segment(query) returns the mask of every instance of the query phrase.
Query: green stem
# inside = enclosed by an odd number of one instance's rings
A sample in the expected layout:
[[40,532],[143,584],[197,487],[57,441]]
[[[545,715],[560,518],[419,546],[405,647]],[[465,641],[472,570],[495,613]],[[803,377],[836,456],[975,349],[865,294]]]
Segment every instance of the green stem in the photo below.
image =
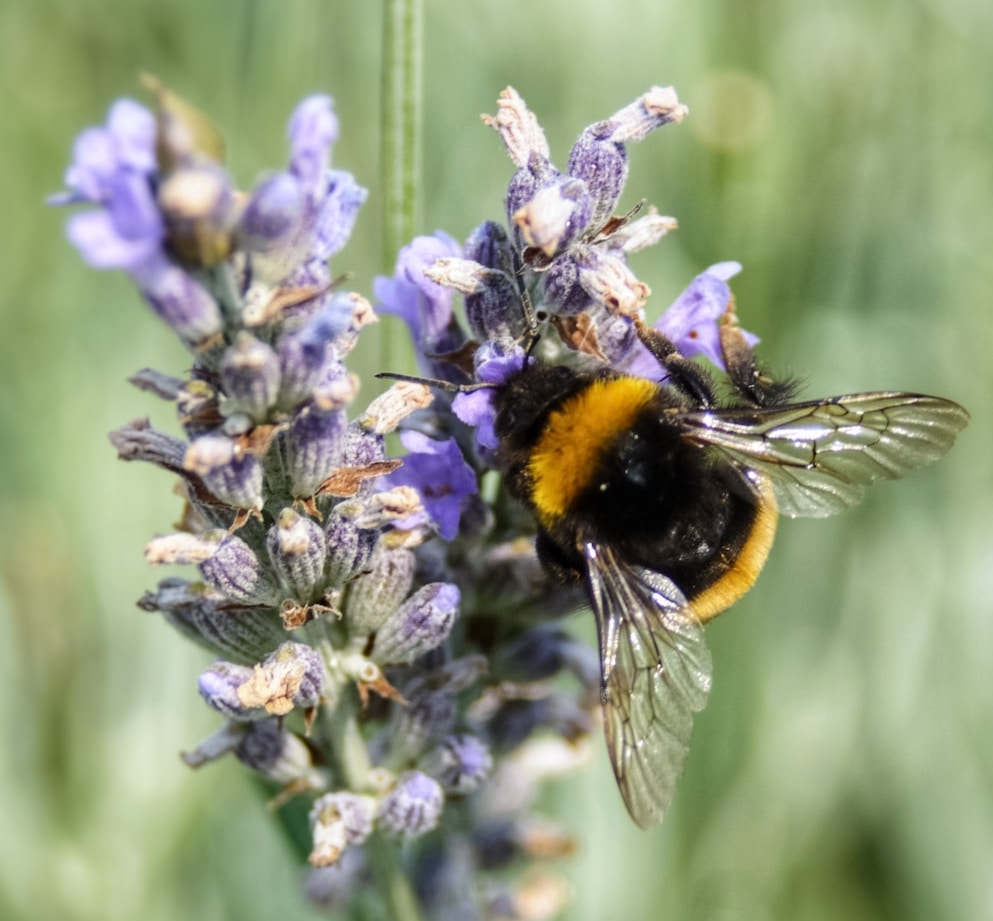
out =
[[[384,12],[384,42],[382,152],[382,188],[385,200],[383,261],[385,271],[391,272],[400,247],[412,238],[418,226],[420,217],[423,60],[423,0],[386,0]],[[392,367],[388,339],[385,335],[382,340],[381,367]]]
[[[345,788],[359,792],[368,791],[371,765],[367,748],[358,723],[358,702],[353,688],[345,688],[341,698],[328,718],[327,728],[330,746]],[[375,831],[365,843],[366,854],[387,909],[387,917],[392,921],[420,921],[420,913],[415,894],[399,859],[398,846]]]
[[388,915],[391,921],[420,921],[420,911],[414,891],[400,863],[396,845],[382,836],[379,832],[374,832],[365,842],[366,856],[372,868],[378,887],[388,906]]

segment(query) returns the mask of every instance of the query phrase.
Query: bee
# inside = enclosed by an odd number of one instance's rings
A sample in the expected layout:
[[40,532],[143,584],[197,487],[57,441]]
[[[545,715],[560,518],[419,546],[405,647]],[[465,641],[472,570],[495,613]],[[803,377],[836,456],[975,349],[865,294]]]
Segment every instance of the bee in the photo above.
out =
[[[712,668],[702,626],[734,603],[753,585],[769,554],[779,517],[825,517],[857,504],[874,479],[896,479],[945,455],[970,416],[954,401],[913,393],[880,390],[797,403],[794,383],[774,380],[760,369],[730,306],[719,330],[729,394],[722,397],[714,378],[657,330],[635,320],[636,334],[660,367],[658,380],[628,375],[604,366],[593,369],[547,364],[528,352],[523,366],[498,385],[458,385],[391,374],[377,376],[435,384],[451,391],[493,388],[498,461],[508,492],[529,510],[537,524],[536,551],[542,566],[557,581],[583,584],[597,625],[601,666],[601,702],[608,753],[622,798],[634,822],[644,829],[660,822],[670,804],[686,758],[694,714],[704,707],[710,690]],[[527,309],[531,346],[537,341],[537,324]]]
[[660,366],[660,381],[630,376],[610,369],[582,370],[530,360],[495,391],[497,450],[508,491],[531,512],[537,524],[536,548],[541,563],[555,578],[583,582],[596,620],[601,660],[601,699],[608,752],[622,797],[633,820],[644,829],[663,820],[686,757],[694,713],[704,708],[711,685],[711,661],[702,626],[741,597],[755,582],[772,545],[778,517],[823,517],[857,504],[872,480],[898,478],[945,455],[970,417],[964,408],[944,398],[884,390],[795,403],[793,384],[774,381],[759,369],[752,350],[737,324],[723,324],[720,339],[732,396],[721,401],[714,379],[658,331],[636,322],[638,336]]

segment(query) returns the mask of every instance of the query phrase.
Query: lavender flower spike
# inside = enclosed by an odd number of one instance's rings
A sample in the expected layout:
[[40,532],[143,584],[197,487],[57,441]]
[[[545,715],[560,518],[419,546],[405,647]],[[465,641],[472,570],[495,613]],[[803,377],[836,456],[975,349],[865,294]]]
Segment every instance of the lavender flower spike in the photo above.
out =
[[[303,99],[290,118],[288,160],[243,193],[224,169],[222,140],[205,119],[163,87],[155,86],[156,114],[128,100],[114,105],[104,126],[81,135],[58,203],[89,207],[69,220],[69,234],[91,265],[121,268],[190,353],[182,378],[147,369],[135,378],[145,393],[173,403],[182,434],[171,436],[143,421],[120,428],[111,438],[124,459],[150,461],[180,479],[183,505],[176,533],[150,544],[150,562],[195,566],[191,579],[165,578],[138,603],[221,660],[202,670],[197,687],[220,728],[183,759],[194,767],[230,754],[275,787],[275,802],[305,798],[312,832],[310,893],[346,913],[405,886],[425,917],[483,917],[516,903],[515,861],[541,860],[534,806],[537,783],[583,763],[584,739],[600,721],[598,654],[551,623],[573,607],[578,593],[547,577],[535,552],[533,535],[499,499],[494,396],[529,361],[602,364],[622,372],[642,361],[633,327],[649,292],[627,263],[629,254],[656,242],[676,225],[649,208],[641,217],[614,214],[629,171],[626,145],[685,114],[671,90],[655,88],[579,134],[564,170],[556,166],[541,126],[516,92],[507,89],[492,120],[514,164],[500,221],[482,219],[464,246],[442,232],[416,238],[399,253],[394,277],[374,282],[380,310],[404,320],[425,375],[468,387],[455,394],[403,382],[355,407],[360,380],[345,363],[362,329],[376,318],[368,299],[331,281],[353,267],[330,267],[347,241],[366,192],[348,172],[330,166],[340,129],[330,96]],[[732,264],[720,264],[698,277],[658,324],[683,354],[718,355],[717,326],[728,315]],[[455,296],[463,296],[468,324],[455,316]],[[546,870],[549,891],[561,893],[560,878]],[[568,835],[555,834],[553,846],[567,849]]]

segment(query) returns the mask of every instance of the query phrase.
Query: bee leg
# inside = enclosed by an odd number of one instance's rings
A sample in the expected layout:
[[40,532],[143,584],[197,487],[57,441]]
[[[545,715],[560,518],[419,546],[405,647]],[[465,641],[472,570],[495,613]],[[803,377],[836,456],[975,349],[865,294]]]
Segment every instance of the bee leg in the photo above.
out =
[[699,366],[682,355],[672,341],[657,329],[645,325],[641,320],[635,319],[634,326],[639,339],[670,377],[670,382],[688,396],[702,408],[711,408],[716,404],[717,398],[713,382],[708,374]]
[[753,349],[748,343],[735,315],[735,303],[732,295],[721,319],[719,334],[721,349],[728,378],[737,392],[757,407],[773,407],[788,404],[793,398],[797,389],[797,382],[792,380],[776,381],[758,366]]
[[562,585],[578,585],[582,571],[582,559],[576,551],[569,555],[563,546],[554,541],[549,534],[540,528],[536,536],[535,545],[536,554],[540,564],[552,580]]

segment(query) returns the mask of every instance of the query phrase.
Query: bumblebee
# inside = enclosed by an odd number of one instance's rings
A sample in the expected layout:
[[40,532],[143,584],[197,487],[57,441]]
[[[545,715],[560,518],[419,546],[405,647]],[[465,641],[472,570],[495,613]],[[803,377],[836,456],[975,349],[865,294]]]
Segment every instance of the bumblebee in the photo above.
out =
[[495,392],[497,450],[508,491],[529,509],[537,523],[537,553],[546,570],[558,578],[583,582],[596,620],[602,668],[601,697],[608,751],[619,788],[631,817],[643,829],[659,822],[669,805],[687,753],[693,715],[705,705],[711,683],[711,661],[702,626],[741,597],[754,583],[771,547],[778,517],[822,517],[856,504],[872,480],[898,478],[946,454],[970,416],[960,405],[940,398],[905,392],[870,392],[795,403],[793,385],[774,381],[758,368],[753,352],[737,325],[723,324],[720,335],[730,394],[721,399],[715,380],[656,330],[637,323],[638,336],[660,366],[659,382],[606,369],[582,370],[546,364],[532,357]]

